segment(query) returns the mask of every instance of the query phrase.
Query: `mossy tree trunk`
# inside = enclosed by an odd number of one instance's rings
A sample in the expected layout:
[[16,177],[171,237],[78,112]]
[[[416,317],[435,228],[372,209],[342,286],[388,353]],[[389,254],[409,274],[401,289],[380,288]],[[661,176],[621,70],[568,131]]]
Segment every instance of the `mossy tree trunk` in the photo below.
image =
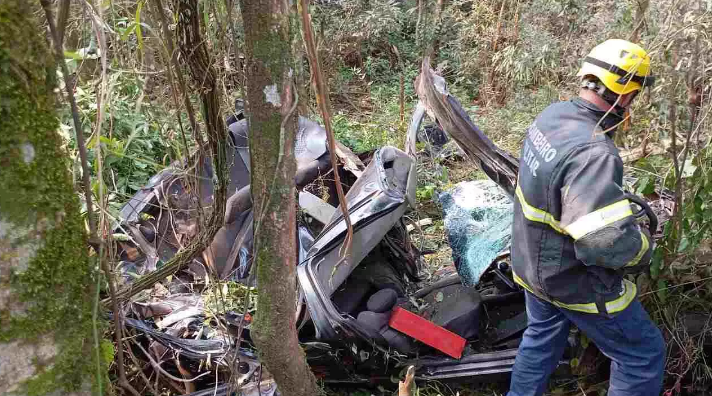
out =
[[2,0],[0,7],[0,394],[40,395],[45,394],[89,394],[98,392],[97,376],[105,379],[106,367],[113,357],[111,343],[102,341],[101,346],[106,352],[98,365],[94,347],[100,343],[92,337],[92,309],[96,294],[96,272],[90,264],[85,226],[69,170],[70,162],[58,130],[55,95],[56,68],[44,35],[45,29],[36,18],[39,4],[25,0]]
[[296,19],[286,0],[252,0],[242,2],[241,9],[243,16],[246,46],[247,116],[249,125],[252,179],[251,187],[255,213],[255,257],[258,285],[258,302],[253,334],[262,361],[275,379],[284,396],[312,396],[321,393],[306,362],[305,355],[298,342],[295,319],[297,246],[296,241],[296,210],[294,178],[296,167],[294,156],[295,135],[297,124],[291,45]]

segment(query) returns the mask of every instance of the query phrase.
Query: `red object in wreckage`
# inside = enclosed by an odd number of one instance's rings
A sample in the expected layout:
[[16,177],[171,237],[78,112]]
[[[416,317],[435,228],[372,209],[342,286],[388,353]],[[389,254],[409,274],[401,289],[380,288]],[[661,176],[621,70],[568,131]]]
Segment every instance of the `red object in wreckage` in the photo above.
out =
[[458,335],[438,325],[402,308],[398,307],[394,310],[389,322],[390,327],[418,340],[456,359],[460,359],[466,343],[466,340]]

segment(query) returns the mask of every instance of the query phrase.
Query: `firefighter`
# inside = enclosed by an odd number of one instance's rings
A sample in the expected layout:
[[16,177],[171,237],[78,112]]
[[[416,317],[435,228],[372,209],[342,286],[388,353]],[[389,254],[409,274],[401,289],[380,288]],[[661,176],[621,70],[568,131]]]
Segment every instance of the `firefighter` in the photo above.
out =
[[623,276],[624,272],[646,269],[650,262],[653,242],[648,230],[639,226],[622,186],[623,163],[612,139],[613,132],[623,121],[624,113],[642,89],[652,85],[649,55],[640,46],[624,40],[612,39],[597,45],[583,61],[580,71],[581,85],[578,98],[549,105],[528,128],[521,153],[519,176],[516,191],[511,256],[515,281],[525,289],[528,324],[514,364],[509,396],[542,395],[551,374],[561,358],[568,340],[570,326],[574,324],[612,361],[608,396],[660,395],[664,365],[665,345],[660,331],[653,323],[637,298],[636,285]]

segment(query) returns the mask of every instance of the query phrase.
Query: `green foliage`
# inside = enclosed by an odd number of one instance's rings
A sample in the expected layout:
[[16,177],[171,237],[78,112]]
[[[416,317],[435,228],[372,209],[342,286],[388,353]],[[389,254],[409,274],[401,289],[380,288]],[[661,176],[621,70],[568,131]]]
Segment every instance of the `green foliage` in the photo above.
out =
[[329,39],[324,41],[325,49],[330,56],[322,58],[327,66],[335,66],[331,63],[342,58],[348,66],[365,67],[369,77],[375,81],[392,75],[394,69],[399,63],[399,55],[404,64],[412,63],[420,53],[415,42],[415,28],[416,22],[415,1],[408,1],[401,4],[385,0],[371,0],[366,7],[356,2],[345,1],[341,7],[323,6],[314,6],[312,12],[318,36]]
[[491,138],[499,145],[513,154],[518,155],[526,129],[541,111],[551,104],[559,101],[558,92],[551,86],[546,85],[533,89],[522,89],[515,92],[502,108],[487,108],[480,106],[471,106],[468,112],[475,123]]
[[655,176],[647,175],[641,178],[639,182],[636,190],[636,194],[643,195],[652,194],[655,190]]
[[712,163],[712,153],[709,141],[705,148],[695,155],[689,163],[690,171],[687,175],[683,171],[683,179],[689,190],[683,210],[682,222],[683,228],[678,253],[689,253],[698,247],[703,240],[712,237],[712,203],[712,173],[710,167]]
[[668,292],[667,285],[668,287],[668,282],[664,279],[658,279],[656,286],[656,292],[657,296],[661,303],[665,304],[667,301]]
[[397,75],[394,83],[374,83],[369,86],[369,101],[374,105],[367,115],[349,112],[349,108],[339,109],[332,116],[332,125],[336,138],[358,153],[370,151],[388,145],[403,148],[409,114],[417,98],[411,86],[405,90],[406,99],[405,108],[405,118],[403,123],[400,122],[399,90]]
[[374,123],[354,121],[345,114],[340,112],[333,116],[333,127],[336,138],[351,148],[356,152],[364,152],[376,149],[384,145],[389,143],[388,130],[379,128],[381,127]]
[[[243,284],[231,281],[217,283],[206,289],[204,293],[205,302],[207,310],[213,316],[223,315],[229,311],[240,312],[245,312],[246,307],[248,312],[254,313],[254,309],[256,305],[257,294],[254,288],[249,288]],[[247,307],[244,306],[247,302]]]
[[[452,92],[478,126],[503,149],[517,155],[527,126],[549,104],[574,96],[578,88],[576,72],[584,55],[596,44],[608,38],[631,36],[640,2],[629,1],[611,2],[576,0],[486,1],[457,0],[446,2],[440,21],[434,21],[435,2],[421,2],[427,6],[418,33],[416,1],[348,0],[335,5],[319,4],[311,8],[323,68],[330,87],[335,137],[361,154],[389,144],[402,148],[410,110],[417,100],[413,84],[426,43],[437,43],[433,59]],[[115,32],[110,37],[108,92],[101,131],[86,129],[95,191],[98,195],[98,147],[105,163],[101,178],[112,210],[143,186],[151,175],[185,154],[177,121],[185,109],[176,109],[165,73],[159,71],[167,65],[146,63],[160,47],[146,1],[114,1],[104,14]],[[659,76],[657,87],[635,101],[631,130],[619,131],[620,149],[636,148],[645,137],[651,146],[664,146],[669,152],[640,160],[627,170],[638,177],[632,190],[644,195],[675,187],[676,174],[669,154],[672,107],[676,108],[678,137],[686,133],[692,115],[687,102],[688,71],[700,70],[699,86],[711,86],[707,57],[693,65],[695,46],[705,55],[712,47],[706,32],[712,31],[711,19],[698,20],[703,11],[694,1],[652,1],[638,35],[643,46],[653,50],[654,73]],[[653,257],[651,296],[667,304],[689,300],[686,287],[676,287],[678,282],[693,282],[695,292],[705,296],[696,282],[708,273],[699,265],[689,263],[712,236],[712,182],[710,174],[709,119],[700,126],[683,172],[682,234],[667,226]],[[224,76],[227,93],[236,96],[242,81],[241,49],[245,48],[243,22],[237,10],[228,10],[223,0],[199,1],[207,44],[216,55],[215,65]],[[80,79],[76,91],[84,123],[97,127],[97,49],[90,24],[83,23],[79,33],[89,44],[67,45],[66,63]],[[416,194],[422,211],[427,205],[437,225],[439,212],[432,201],[436,192],[458,181],[484,177],[471,163],[420,158]],[[68,112],[61,116],[70,151],[75,152]],[[455,394],[438,386],[420,389],[420,395]],[[405,120],[400,122],[400,76],[404,80]],[[229,283],[225,292],[237,304],[242,292]],[[222,310],[214,297],[223,293],[221,284],[208,298],[216,311]],[[0,207],[17,204],[12,200],[0,201]],[[80,181],[75,157],[75,179]],[[104,359],[110,354],[102,345]],[[699,117],[710,107],[703,105]],[[15,200],[33,199],[24,195]],[[674,253],[665,249],[675,245]]]
[[416,197],[419,201],[423,201],[430,200],[432,199],[436,189],[436,186],[432,184],[427,184],[420,187],[418,187],[416,191]]
[[522,34],[525,38],[536,36],[537,45],[533,47],[529,46],[525,43],[519,43],[506,46],[492,56],[492,62],[499,78],[507,82],[507,86],[522,87],[545,84],[558,81],[559,77],[558,73],[562,56],[562,49],[557,41],[555,36],[548,32],[536,30],[530,24],[525,24],[522,29]]
[[552,0],[535,0],[528,2],[475,2],[464,0],[456,0],[445,12],[443,24],[452,28],[443,33],[450,40],[443,43],[442,57],[449,63],[448,67],[454,75],[469,82],[473,91],[482,93],[483,87],[493,91],[503,91],[503,95],[529,87],[548,85],[558,86],[575,82],[574,74],[580,65],[581,57],[596,44],[606,38],[626,36],[631,27],[631,5],[625,2],[610,3],[603,7],[596,2],[577,0],[562,1]]
[[[87,146],[93,179],[96,180],[98,173],[97,148],[101,147],[104,163],[103,182],[106,190],[110,191],[109,200],[111,206],[115,211],[128,198],[145,185],[150,177],[171,163],[174,158],[181,158],[186,153],[181,140],[181,132],[176,119],[161,106],[146,100],[146,79],[127,72],[117,72],[108,74],[108,102],[102,104],[103,117],[101,137],[94,130],[87,138]],[[76,88],[77,103],[80,109],[84,125],[96,125],[98,118],[97,96],[99,92],[94,84],[83,84]],[[63,124],[62,128],[69,138],[73,126],[70,114],[66,108],[62,118]],[[73,68],[77,67],[76,60],[70,57],[66,62]],[[95,180],[93,191],[98,195],[98,185]],[[76,149],[76,142],[71,138],[71,148]],[[187,128],[188,122],[184,120],[183,125]]]

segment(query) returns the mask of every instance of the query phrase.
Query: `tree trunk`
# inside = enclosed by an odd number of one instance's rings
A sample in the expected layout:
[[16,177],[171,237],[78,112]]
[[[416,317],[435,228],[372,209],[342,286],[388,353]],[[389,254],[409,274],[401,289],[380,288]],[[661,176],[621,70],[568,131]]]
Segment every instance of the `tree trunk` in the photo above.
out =
[[[99,390],[97,376],[104,382],[110,358],[104,352],[100,363],[94,348],[101,342],[92,337],[92,309],[96,296],[96,273],[89,261],[87,238],[78,200],[69,171],[70,162],[58,131],[59,125],[55,107],[56,66],[48,49],[43,26],[37,19],[38,3],[21,0],[0,1],[0,95],[2,102],[0,109],[0,262],[0,394],[90,394]],[[110,342],[100,343],[110,351]]]
[[431,58],[436,65],[439,54],[440,48],[440,38],[442,34],[443,28],[442,14],[444,10],[445,6],[445,0],[437,0],[434,19],[435,25],[435,34],[432,43]]
[[[505,97],[505,92],[500,90],[499,84],[498,84],[496,67],[494,63],[494,56],[496,55],[501,34],[503,17],[506,4],[508,3],[508,0],[502,0],[500,8],[495,33],[490,46],[491,50],[490,61],[490,68],[487,81],[487,90],[491,93],[490,98],[492,98],[496,104],[500,106],[504,103]],[[487,104],[491,104],[490,100]]]
[[295,312],[296,290],[296,208],[294,178],[296,167],[294,156],[295,133],[297,124],[294,85],[291,80],[292,68],[291,39],[294,33],[290,28],[291,9],[286,0],[254,0],[241,3],[246,43],[247,119],[249,124],[252,179],[251,187],[255,213],[255,260],[258,284],[258,302],[253,334],[262,361],[273,375],[284,396],[313,396],[321,393],[309,368],[297,337]]
[[424,29],[423,24],[424,24],[423,17],[425,13],[425,9],[427,6],[427,0],[417,0],[416,6],[417,10],[416,33],[416,46],[423,49],[423,56],[427,56],[427,48],[423,47],[425,41],[423,29]]

